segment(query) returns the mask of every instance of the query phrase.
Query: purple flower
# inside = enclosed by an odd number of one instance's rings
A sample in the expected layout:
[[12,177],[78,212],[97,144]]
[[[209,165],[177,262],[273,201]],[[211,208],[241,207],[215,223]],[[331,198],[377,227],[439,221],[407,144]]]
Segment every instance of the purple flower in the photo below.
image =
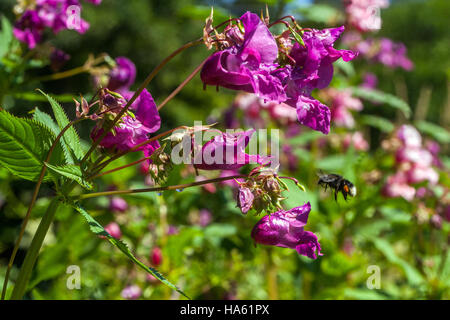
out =
[[199,219],[198,223],[201,227],[205,227],[211,223],[212,219],[212,215],[210,211],[206,209],[202,209],[199,213]]
[[167,231],[167,235],[175,235],[179,233],[179,229],[174,225],[169,225]]
[[33,10],[27,10],[19,19],[14,25],[13,33],[16,38],[20,41],[26,43],[31,50],[41,41],[42,30],[45,28],[41,20],[40,20],[37,12]]
[[299,122],[315,130],[328,134],[330,127],[330,119],[331,117],[329,108],[310,96],[313,89],[322,89],[328,86],[332,79],[333,75],[333,63],[340,58],[347,62],[355,58],[357,53],[347,50],[338,50],[333,47],[334,42],[338,39],[344,30],[344,26],[337,28],[319,30],[313,29],[303,34],[304,46],[295,43],[290,53],[291,57],[297,62],[287,78],[286,90],[288,97],[287,104],[297,109],[297,114]]
[[238,206],[241,210],[243,214],[246,214],[251,208],[254,200],[254,196],[252,192],[249,188],[240,186],[238,193]]
[[97,5],[101,4],[102,0],[84,0],[91,3],[93,3],[91,4]]
[[81,5],[78,0],[37,0],[32,10],[25,10],[24,14],[19,19],[15,24],[13,33],[18,40],[27,44],[30,49],[34,48],[41,40],[42,33],[45,27],[51,28],[55,34],[66,29],[72,29],[84,34],[89,27],[89,23],[80,18]]
[[297,112],[297,116],[300,123],[325,134],[329,134],[330,126],[331,114],[329,108],[323,104],[311,97],[299,95],[295,105]]
[[110,77],[109,82],[107,86],[110,90],[120,92],[127,91],[134,82],[136,75],[136,69],[135,65],[132,61],[125,57],[117,57],[115,61],[116,61],[117,65],[110,71]]
[[308,257],[314,259],[321,255],[321,248],[316,235],[309,231],[304,231],[303,227],[306,225],[309,213],[311,209],[309,202],[302,206],[296,207],[286,211],[282,210],[263,217],[254,227],[251,233],[252,237],[256,243],[294,249],[300,254]]
[[330,112],[327,107],[311,97],[312,90],[316,88],[321,89],[329,85],[333,75],[333,68],[332,63],[341,58],[345,61],[351,61],[357,54],[349,50],[338,50],[332,47],[343,31],[344,27],[320,30],[305,31],[303,35],[304,45],[297,43],[291,46],[289,38],[283,39],[285,47],[290,49],[289,56],[290,62],[294,61],[293,65],[280,66],[277,61],[278,55],[278,47],[274,38],[263,21],[255,14],[247,12],[240,19],[244,27],[244,40],[242,44],[238,42],[226,49],[216,52],[208,58],[201,71],[201,79],[205,85],[214,85],[256,94],[259,98],[279,103],[284,102],[297,109],[297,117],[300,123],[327,134],[330,128]]
[[[130,111],[134,112],[134,117],[127,115],[123,116],[118,125],[113,129],[115,133],[109,132],[101,142],[100,146],[107,149],[112,149],[122,151],[126,151],[143,142],[148,140],[148,135],[156,131],[160,128],[161,120],[155,103],[150,93],[145,88],[140,95],[130,107]],[[141,150],[148,156],[152,154],[159,146],[158,140],[137,149],[136,151]],[[103,132],[103,127],[96,126],[91,133],[91,139],[96,140]]]
[[226,88],[254,93],[264,99],[281,102],[286,99],[281,81],[276,75],[278,66],[274,62],[278,55],[278,48],[274,38],[263,21],[255,14],[247,12],[239,18],[244,27],[245,33],[242,45],[237,44],[227,49],[213,53],[203,66],[200,77],[205,85],[221,86]]
[[245,149],[249,142],[251,137],[256,130],[252,129],[244,132],[230,133],[222,133],[216,136],[206,143],[198,153],[194,157],[194,165],[197,169],[208,170],[230,170],[237,169],[249,163],[265,164],[269,161],[269,157],[265,157],[257,155],[249,155],[245,153]]
[[360,54],[364,56],[369,60],[380,63],[390,68],[395,68],[400,67],[407,71],[412,70],[414,66],[413,62],[407,57],[407,50],[404,44],[399,42],[395,42],[388,38],[381,38],[379,39],[369,38],[365,40],[354,44],[353,45],[357,51],[358,50]]
[[372,73],[366,72],[363,79],[363,83],[361,86],[368,89],[375,89],[378,83],[378,79],[376,75]]
[[142,292],[142,291],[139,286],[135,285],[130,285],[132,286],[128,286],[122,290],[121,294],[122,298],[132,300],[138,299],[141,296]]
[[110,200],[109,209],[110,211],[117,212],[124,212],[128,209],[128,205],[126,201],[122,198],[118,197],[112,197]]
[[50,55],[50,65],[53,71],[55,72],[61,69],[64,65],[70,58],[70,55],[59,49],[55,48]]

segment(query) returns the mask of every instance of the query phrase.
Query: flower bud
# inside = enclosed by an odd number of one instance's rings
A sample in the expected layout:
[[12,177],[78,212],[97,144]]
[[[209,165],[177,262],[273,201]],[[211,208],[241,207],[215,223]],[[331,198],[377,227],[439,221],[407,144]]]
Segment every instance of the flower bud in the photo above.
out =
[[158,247],[156,247],[152,249],[151,256],[150,255],[151,264],[156,267],[157,266],[159,266],[162,262],[162,252],[160,248]]
[[252,192],[249,188],[241,186],[239,189],[238,196],[238,205],[237,205],[241,210],[243,214],[246,214],[252,207],[253,202],[254,200],[254,196]]

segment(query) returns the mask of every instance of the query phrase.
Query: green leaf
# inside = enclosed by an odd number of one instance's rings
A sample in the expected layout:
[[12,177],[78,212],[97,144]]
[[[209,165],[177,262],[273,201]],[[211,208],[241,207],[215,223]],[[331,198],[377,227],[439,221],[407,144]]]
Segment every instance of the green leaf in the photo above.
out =
[[[52,144],[55,139],[53,132],[47,127],[31,119],[18,118],[3,110],[0,113],[0,164],[10,171],[11,173],[28,180],[36,181],[38,178],[45,160]],[[51,157],[50,162],[57,164],[63,164],[61,144],[57,144]],[[45,176],[44,181],[48,180],[49,176]]]
[[350,89],[352,89],[353,95],[369,100],[381,103],[386,104],[403,112],[406,117],[409,118],[411,114],[411,109],[407,103],[396,96],[377,90],[373,89],[369,89],[360,87],[354,87]]
[[[37,107],[32,111],[33,113],[33,119],[47,127],[53,132],[56,137],[60,132],[61,131],[57,124],[54,121],[50,115],[42,111],[40,111]],[[60,143],[61,143],[66,161],[69,164],[74,164],[74,161],[72,156],[70,150],[64,140],[65,139],[60,139]]]
[[75,181],[79,183],[83,188],[90,190],[93,188],[92,184],[84,179],[83,174],[79,166],[73,164],[69,164],[62,166],[56,166],[46,163],[45,164],[49,169],[58,174],[65,177]]
[[414,285],[418,285],[423,284],[424,280],[422,276],[419,271],[418,271],[406,261],[397,256],[392,247],[390,243],[386,240],[379,238],[373,238],[372,240],[376,248],[383,253],[383,254],[389,262],[400,267],[404,272],[410,284]]
[[450,132],[444,128],[438,125],[429,122],[423,121],[421,121],[416,123],[416,127],[421,131],[424,133],[429,135],[439,142],[445,144],[446,144],[450,143]]
[[342,15],[339,10],[331,6],[323,4],[318,4],[316,5],[306,6],[303,8],[299,8],[298,10],[305,19],[306,20],[328,24],[334,24],[331,22],[338,20]]
[[[81,146],[79,137],[74,127],[72,125],[65,133],[63,137],[66,143],[73,151],[76,157],[80,159],[85,155]],[[46,97],[50,104],[52,108],[57,122],[61,130],[69,124],[69,120],[63,108],[59,104],[59,103],[50,96],[43,92],[43,91],[39,89],[37,90]]]
[[12,39],[13,39],[12,28],[11,24],[5,16],[1,16],[1,26],[2,28],[0,32],[0,59],[8,53]]
[[365,115],[361,117],[362,123],[376,128],[380,130],[381,131],[389,133],[393,131],[394,129],[394,124],[393,124],[388,120],[384,118],[376,116],[370,115]]
[[92,232],[99,236],[103,236],[107,238],[111,244],[112,244],[125,254],[129,258],[136,264],[147,272],[152,275],[159,280],[172,289],[175,290],[187,298],[190,299],[186,294],[169,281],[161,274],[155,269],[151,267],[147,266],[136,258],[125,243],[120,240],[113,237],[83,208],[81,207],[79,203],[72,204],[74,209],[81,213],[88,223]]

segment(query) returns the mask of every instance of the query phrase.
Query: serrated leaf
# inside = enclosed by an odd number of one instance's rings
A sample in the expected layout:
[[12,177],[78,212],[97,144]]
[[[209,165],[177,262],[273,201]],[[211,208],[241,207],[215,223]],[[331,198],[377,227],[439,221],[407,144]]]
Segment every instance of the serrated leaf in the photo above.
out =
[[[42,124],[46,126],[53,132],[56,137],[60,132],[61,131],[57,124],[56,124],[50,115],[42,111],[41,111],[36,107],[33,111],[33,119]],[[67,145],[63,139],[60,140],[62,146],[65,158],[67,163],[70,164],[74,164],[74,161],[70,151]]]
[[187,298],[190,299],[186,294],[169,281],[161,274],[155,269],[151,267],[147,266],[136,258],[124,242],[111,236],[87,211],[81,207],[79,203],[72,204],[73,208],[79,212],[86,220],[89,225],[91,231],[96,235],[106,237],[109,241],[112,244],[125,254],[131,260],[140,267],[172,289],[175,290]]
[[403,112],[404,115],[408,118],[410,117],[411,111],[410,107],[406,102],[394,95],[383,92],[378,90],[359,87],[353,87],[352,90],[353,95],[360,97],[364,99],[381,103],[386,104],[399,110]]
[[424,133],[429,135],[439,142],[445,144],[446,144],[450,143],[450,132],[444,128],[436,124],[424,121],[420,121],[416,123],[416,127],[421,131]]
[[[45,160],[55,137],[52,131],[47,127],[31,119],[18,118],[3,110],[0,113],[0,164],[14,174],[22,178],[33,181],[37,180]],[[61,144],[58,144],[54,150],[50,162],[57,164],[63,164]],[[48,180],[48,175],[43,180]]]
[[[64,135],[64,139],[66,143],[73,151],[76,157],[80,160],[84,155],[84,153],[81,146],[79,137],[74,127],[73,126],[67,130]],[[64,110],[57,101],[50,96],[43,92],[43,91],[39,89],[37,90],[46,97],[50,104],[52,108],[57,122],[61,130],[69,124],[69,120]]]
[[46,163],[45,164],[46,166],[55,173],[75,181],[79,183],[83,188],[90,190],[93,188],[92,184],[84,179],[82,172],[79,166],[73,164],[69,164],[62,166],[56,166]]

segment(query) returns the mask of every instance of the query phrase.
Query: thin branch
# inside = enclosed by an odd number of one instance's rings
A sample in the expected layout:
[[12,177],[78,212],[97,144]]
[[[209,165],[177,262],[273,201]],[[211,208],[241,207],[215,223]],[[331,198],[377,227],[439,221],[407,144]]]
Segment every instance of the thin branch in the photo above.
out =
[[123,190],[109,191],[84,194],[78,196],[71,199],[76,201],[79,200],[103,196],[108,196],[129,194],[151,192],[158,192],[170,190],[184,189],[187,188],[211,183],[215,183],[233,179],[244,178],[248,176],[244,175],[235,175],[231,176],[218,178],[200,181],[184,184],[159,187],[144,188],[140,189]]

